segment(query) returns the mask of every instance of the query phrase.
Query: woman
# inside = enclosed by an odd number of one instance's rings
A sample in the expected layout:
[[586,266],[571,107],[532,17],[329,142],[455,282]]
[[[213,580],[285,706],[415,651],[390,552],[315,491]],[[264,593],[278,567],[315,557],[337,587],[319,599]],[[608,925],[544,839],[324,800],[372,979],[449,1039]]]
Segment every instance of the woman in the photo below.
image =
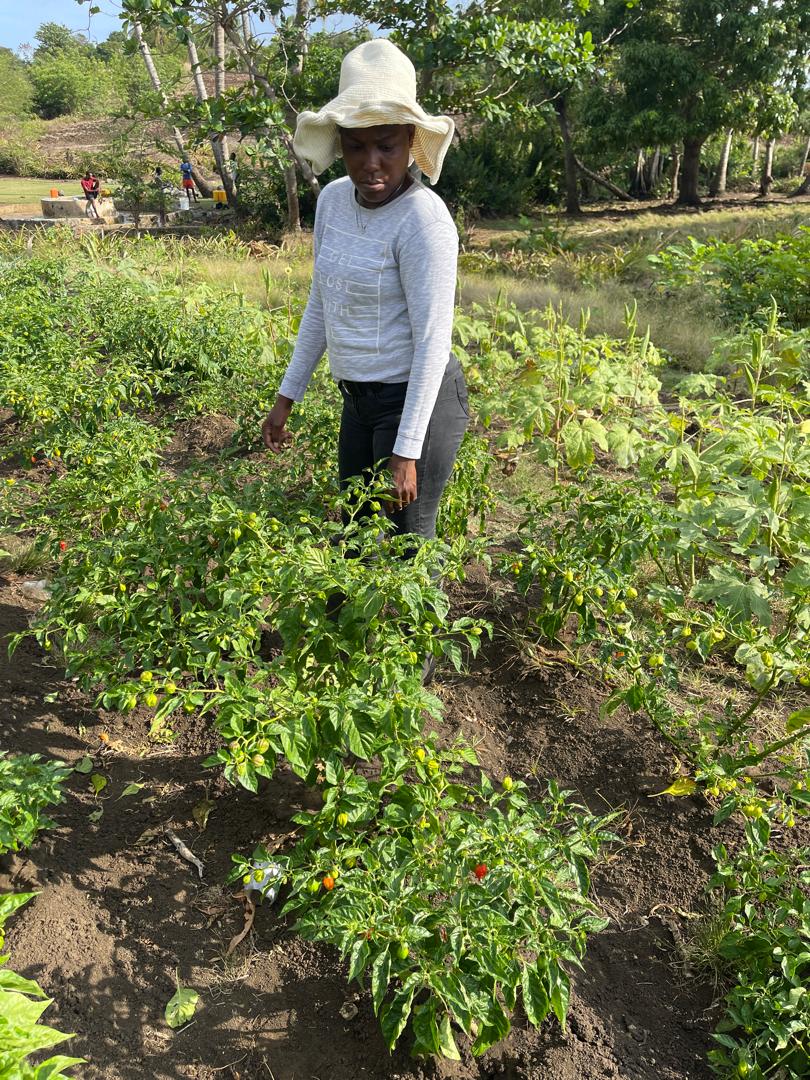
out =
[[451,118],[428,116],[417,102],[414,66],[392,42],[382,39],[363,43],[343,59],[338,96],[319,111],[300,113],[294,141],[295,151],[321,173],[342,154],[348,175],[324,187],[317,203],[314,239],[315,262],[311,291],[294,350],[275,403],[261,430],[266,446],[278,453],[290,437],[285,428],[294,404],[302,400],[311,377],[325,350],[344,399],[337,458],[341,485],[386,461],[391,479],[390,516],[397,532],[434,537],[439,503],[468,422],[467,391],[458,361],[450,353],[459,237],[443,201],[409,173],[411,160],[435,183],[455,129]]

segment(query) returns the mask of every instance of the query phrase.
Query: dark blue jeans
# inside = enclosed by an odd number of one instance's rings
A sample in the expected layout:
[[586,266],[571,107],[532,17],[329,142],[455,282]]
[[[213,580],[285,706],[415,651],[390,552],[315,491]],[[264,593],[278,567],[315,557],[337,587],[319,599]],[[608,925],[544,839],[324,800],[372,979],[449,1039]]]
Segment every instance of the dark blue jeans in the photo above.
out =
[[[420,535],[430,539],[435,536],[437,514],[442,494],[452,472],[460,444],[469,422],[469,411],[466,385],[458,360],[451,355],[428,426],[420,457],[417,462],[417,498],[412,504],[390,515],[397,533]],[[391,456],[398,432],[408,384],[356,383],[341,381],[339,385],[343,399],[343,408],[339,440],[339,475],[342,487],[351,477],[372,475],[375,465]]]

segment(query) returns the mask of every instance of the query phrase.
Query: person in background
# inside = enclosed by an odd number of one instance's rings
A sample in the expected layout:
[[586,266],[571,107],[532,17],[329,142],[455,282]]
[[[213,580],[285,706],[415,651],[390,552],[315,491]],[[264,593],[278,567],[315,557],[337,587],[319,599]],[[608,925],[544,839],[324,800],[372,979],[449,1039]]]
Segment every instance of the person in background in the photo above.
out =
[[192,196],[195,202],[199,199],[195,186],[192,173],[192,166],[187,157],[182,160],[180,167],[183,191],[191,200]]
[[236,152],[231,152],[228,163],[228,168],[234,188],[237,188],[238,164]]
[[100,182],[90,170],[87,170],[80,182],[87,205],[88,214],[100,222],[101,216],[97,206],[97,201],[100,189]]

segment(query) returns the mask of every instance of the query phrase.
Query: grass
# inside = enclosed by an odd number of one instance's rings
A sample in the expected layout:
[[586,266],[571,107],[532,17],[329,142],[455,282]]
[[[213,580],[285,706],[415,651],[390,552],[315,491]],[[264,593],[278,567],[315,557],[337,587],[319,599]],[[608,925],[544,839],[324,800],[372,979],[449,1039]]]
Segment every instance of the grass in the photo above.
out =
[[[646,256],[668,244],[682,242],[689,236],[731,239],[793,230],[807,221],[807,207],[783,203],[749,206],[715,203],[706,211],[677,211],[616,207],[590,211],[570,221],[558,213],[530,219],[502,219],[480,224],[470,238],[469,249],[505,250],[527,236],[531,228],[547,231],[563,250],[549,252],[547,269],[542,276],[531,277],[507,272],[460,272],[460,302],[465,308],[474,303],[486,305],[500,293],[523,310],[543,309],[550,305],[561,310],[568,321],[577,324],[583,311],[589,313],[589,331],[620,338],[626,335],[626,309],[636,304],[640,333],[649,329],[652,341],[682,371],[700,370],[719,339],[729,332],[708,299],[696,294],[677,302],[655,295]],[[284,244],[266,258],[233,260],[226,256],[201,259],[197,264],[198,277],[212,284],[240,290],[252,300],[271,308],[285,305],[290,289],[306,288],[311,272],[311,249],[307,238]]]
[[18,178],[20,177],[0,177],[0,206],[17,205],[28,205],[38,207],[40,199],[49,195],[51,189],[55,188],[67,195],[81,195],[81,189],[78,181]]
[[303,258],[299,252],[288,253],[280,250],[278,256],[260,259],[235,260],[226,256],[204,257],[195,262],[195,274],[201,280],[220,289],[236,289],[251,301],[269,308],[281,307],[287,304],[290,294],[299,296],[307,290],[311,276],[311,258],[309,252]]
[[474,227],[470,241],[470,248],[508,247],[526,235],[529,229],[552,228],[574,247],[583,246],[590,251],[641,244],[650,251],[679,241],[690,235],[701,241],[711,237],[723,240],[769,235],[777,231],[790,231],[809,222],[807,203],[784,202],[754,203],[750,196],[742,196],[746,203],[716,201],[706,204],[704,208],[679,211],[670,209],[670,204],[612,204],[588,210],[578,217],[570,218],[555,212],[522,219],[511,218],[483,220]]
[[637,303],[639,333],[643,333],[649,328],[652,342],[681,367],[690,370],[699,370],[712,351],[716,339],[724,335],[723,326],[712,310],[695,305],[687,315],[670,300],[659,299],[632,283],[613,279],[596,286],[563,285],[551,279],[542,281],[522,280],[509,275],[470,275],[462,275],[460,289],[462,307],[475,302],[485,304],[499,293],[523,310],[543,309],[550,305],[562,311],[567,322],[577,325],[582,311],[590,312],[589,332],[593,334],[603,333],[616,338],[626,337],[625,313],[627,307]]

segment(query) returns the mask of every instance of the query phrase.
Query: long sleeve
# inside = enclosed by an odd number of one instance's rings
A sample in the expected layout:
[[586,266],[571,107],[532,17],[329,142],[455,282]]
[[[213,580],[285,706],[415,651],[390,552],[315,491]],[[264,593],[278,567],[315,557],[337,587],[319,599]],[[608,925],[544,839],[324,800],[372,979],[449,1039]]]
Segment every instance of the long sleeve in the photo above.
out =
[[436,222],[426,227],[406,240],[399,252],[399,271],[412,331],[414,353],[405,402],[393,453],[404,458],[419,458],[427,428],[450,355],[451,346],[457,272],[458,236],[454,226],[448,222]]
[[[278,391],[280,395],[299,402],[303,399],[310,380],[327,347],[323,304],[317,275],[314,271],[307,304],[300,325],[293,354]],[[313,242],[314,255],[316,259],[319,240],[317,212]]]

